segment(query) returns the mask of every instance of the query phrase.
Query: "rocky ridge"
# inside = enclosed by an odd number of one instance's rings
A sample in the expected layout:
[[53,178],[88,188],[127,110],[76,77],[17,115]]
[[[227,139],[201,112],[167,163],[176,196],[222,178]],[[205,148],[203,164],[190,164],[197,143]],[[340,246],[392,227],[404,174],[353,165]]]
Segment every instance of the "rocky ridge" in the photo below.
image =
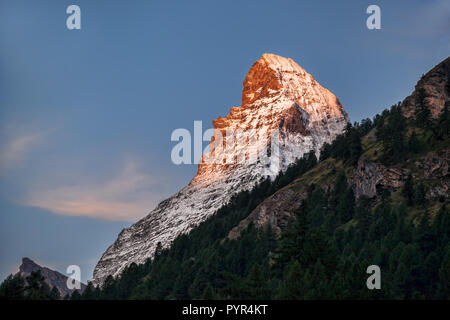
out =
[[[52,270],[46,267],[43,267],[39,265],[32,260],[26,257],[22,258],[22,263],[19,268],[19,273],[24,279],[28,276],[33,272],[40,271],[42,276],[45,278],[45,282],[50,286],[50,288],[56,287],[60,294],[61,298],[67,295],[71,295],[74,290],[67,288],[67,281],[68,277],[64,275],[57,271]],[[86,285],[80,282],[80,293],[83,292],[86,287]]]

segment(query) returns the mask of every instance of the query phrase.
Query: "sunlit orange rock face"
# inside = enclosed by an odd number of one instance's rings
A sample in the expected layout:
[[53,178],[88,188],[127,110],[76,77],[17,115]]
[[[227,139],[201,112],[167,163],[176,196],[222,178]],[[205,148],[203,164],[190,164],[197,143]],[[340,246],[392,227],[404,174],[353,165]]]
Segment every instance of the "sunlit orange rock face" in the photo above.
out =
[[[125,267],[133,262],[142,264],[148,257],[153,257],[156,246],[159,241],[165,248],[180,234],[186,233],[213,214],[221,207],[228,202],[235,193],[250,189],[263,178],[273,178],[306,153],[313,151],[318,156],[322,144],[332,142],[338,134],[342,133],[349,119],[340,102],[333,94],[315,81],[313,77],[291,59],[271,54],[264,54],[250,69],[243,83],[242,107],[233,107],[225,118],[220,117],[213,121],[215,136],[223,136],[223,140],[213,138],[210,144],[210,152],[204,154],[196,175],[187,186],[168,199],[162,202],[144,218],[122,231],[113,245],[108,248],[98,263],[94,271],[94,284],[101,284],[108,275],[118,276]],[[270,153],[269,161],[259,161],[260,156],[266,155],[273,141],[272,135],[275,131],[280,149]],[[235,143],[230,143],[231,147],[227,148],[227,131],[234,133],[233,139]],[[257,161],[236,162],[244,154],[246,160],[256,156]],[[222,145],[222,153],[218,152],[213,144]]]
[[278,73],[270,67],[268,59],[269,55],[265,54],[262,58],[253,64],[245,79],[243,84],[242,103],[242,107],[248,106],[255,101],[262,98],[267,98],[275,95],[282,87],[280,76],[280,73]]
[[[311,137],[317,141],[314,147],[307,142],[300,146],[297,150],[304,151],[313,149],[317,151],[317,146],[322,145],[323,141],[332,139],[335,135],[348,120],[347,115],[338,99],[329,91],[316,82],[314,78],[290,58],[286,58],[272,54],[263,54],[261,58],[253,64],[243,82],[242,106],[231,108],[230,113],[224,118],[220,117],[213,121],[213,128],[224,138],[223,145],[228,141],[225,139],[227,130],[233,132],[240,130],[247,132],[253,129],[260,134],[265,134],[267,143],[271,142],[270,133],[277,129],[284,136],[300,135],[304,137]],[[202,163],[199,164],[197,176],[194,180],[201,180],[202,175],[225,170],[229,170],[232,166],[221,163]],[[247,141],[245,145],[236,145],[234,149],[227,152],[235,152],[244,148],[250,151],[257,152],[265,147],[260,142],[255,149]],[[213,153],[204,155],[203,160],[209,156],[218,156]],[[228,155],[232,158],[236,158],[236,155]]]

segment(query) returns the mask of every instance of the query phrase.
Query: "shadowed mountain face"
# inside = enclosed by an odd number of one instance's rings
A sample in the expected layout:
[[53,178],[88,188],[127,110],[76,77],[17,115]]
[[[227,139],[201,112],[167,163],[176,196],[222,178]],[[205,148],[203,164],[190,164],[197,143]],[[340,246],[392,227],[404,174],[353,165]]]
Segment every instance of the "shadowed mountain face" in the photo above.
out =
[[[67,287],[67,283],[68,277],[60,273],[60,272],[49,269],[50,268],[40,266],[30,259],[26,257],[22,259],[22,263],[19,268],[19,273],[24,279],[28,276],[33,272],[40,270],[41,274],[45,279],[50,288],[55,287],[59,290],[60,296],[63,297],[68,294],[71,295],[74,290],[72,290]],[[85,284],[81,283],[81,289],[78,291],[82,292],[86,288]]]
[[[249,190],[263,178],[274,177],[304,155],[311,151],[318,155],[323,144],[332,142],[336,136],[342,133],[349,120],[348,116],[337,97],[322,86],[309,74],[293,60],[272,54],[264,54],[251,68],[243,83],[242,103],[241,107],[233,107],[227,116],[213,121],[214,135],[210,145],[210,152],[204,154],[196,175],[188,185],[168,199],[162,202],[144,218],[120,233],[116,241],[103,254],[94,271],[93,284],[102,284],[108,275],[117,276],[124,268],[132,263],[141,264],[153,256],[158,243],[167,248],[178,235],[186,233],[213,214],[230,200],[232,195],[244,190]],[[265,159],[274,141],[273,134],[277,135],[278,150],[270,153],[268,161],[255,161],[233,162],[234,159]],[[230,140],[222,141],[223,151],[218,153],[216,135],[227,138],[227,132],[231,132],[235,135],[231,140],[231,148],[226,148]]]
[[444,106],[450,106],[450,57],[447,58],[428,72],[418,81],[412,94],[405,99],[402,105],[403,111],[406,117],[412,117],[417,108],[417,104],[423,99],[425,104],[430,110],[432,117],[436,118],[441,112]]

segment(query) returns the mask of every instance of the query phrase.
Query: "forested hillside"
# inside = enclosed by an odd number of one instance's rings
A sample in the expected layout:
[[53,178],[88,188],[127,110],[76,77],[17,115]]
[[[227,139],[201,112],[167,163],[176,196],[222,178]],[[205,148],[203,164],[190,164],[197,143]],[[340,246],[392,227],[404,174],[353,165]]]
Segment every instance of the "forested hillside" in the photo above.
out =
[[[251,190],[239,193],[226,205],[188,234],[178,236],[169,249],[158,246],[154,258],[141,265],[131,264],[118,278],[108,277],[101,289],[89,284],[81,296],[77,291],[66,299],[357,299],[450,299],[450,213],[449,209],[450,109],[448,100],[438,112],[431,104],[435,98],[428,96],[429,92],[418,86],[413,96],[415,101],[395,105],[375,117],[347,126],[345,133],[337,137],[334,142],[323,146],[318,160],[312,151],[273,180],[263,180]],[[33,289],[17,276],[6,279],[0,287],[0,297],[5,298],[50,298],[49,288],[44,288],[44,294],[32,295]],[[371,265],[378,265],[381,270],[381,290],[368,290],[366,268]],[[450,92],[447,80],[442,96],[448,97]]]
[[[349,125],[344,134],[322,150],[320,162],[312,152],[292,166],[273,181],[263,181],[250,192],[242,192],[213,216],[190,233],[177,238],[169,250],[158,250],[154,260],[138,266],[132,263],[118,280],[109,277],[101,290],[88,287],[80,299],[374,299],[448,299],[450,295],[450,216],[448,208],[448,193],[436,193],[443,181],[448,179],[448,170],[438,179],[427,171],[426,159],[441,159],[448,164],[450,119],[447,105],[435,120],[424,108],[418,108],[414,117],[404,118],[399,103],[372,120],[366,119],[359,124]],[[251,223],[234,239],[230,240],[229,232],[248,216],[269,196],[288,189],[300,190],[299,186],[307,188],[307,193],[281,234],[274,232],[270,224],[258,227]],[[369,160],[382,166],[401,168],[407,177],[401,186],[378,185],[374,197],[361,195],[357,198],[349,182],[361,163]],[[382,290],[368,290],[366,286],[366,267],[374,264],[380,266],[382,277]]]

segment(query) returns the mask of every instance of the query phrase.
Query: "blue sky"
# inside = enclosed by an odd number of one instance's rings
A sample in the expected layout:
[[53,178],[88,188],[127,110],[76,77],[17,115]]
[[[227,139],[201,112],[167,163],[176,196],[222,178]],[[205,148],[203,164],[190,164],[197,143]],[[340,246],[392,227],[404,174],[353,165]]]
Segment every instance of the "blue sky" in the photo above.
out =
[[[64,272],[68,265],[80,264],[84,281],[90,278],[96,262],[122,229],[146,214],[159,202],[187,184],[196,172],[196,166],[174,166],[170,160],[170,133],[177,128],[193,128],[193,120],[203,120],[205,130],[216,117],[226,115],[231,107],[240,105],[243,79],[254,61],[267,52],[292,58],[339,98],[353,121],[372,116],[407,96],[420,76],[450,54],[450,2],[442,0],[418,1],[182,1],[94,1],[72,0],[34,1],[0,0],[0,279],[16,270],[23,255]],[[82,29],[70,31],[66,28],[66,7],[75,3],[81,7]],[[367,30],[365,10],[372,3],[381,7],[381,30]]]

